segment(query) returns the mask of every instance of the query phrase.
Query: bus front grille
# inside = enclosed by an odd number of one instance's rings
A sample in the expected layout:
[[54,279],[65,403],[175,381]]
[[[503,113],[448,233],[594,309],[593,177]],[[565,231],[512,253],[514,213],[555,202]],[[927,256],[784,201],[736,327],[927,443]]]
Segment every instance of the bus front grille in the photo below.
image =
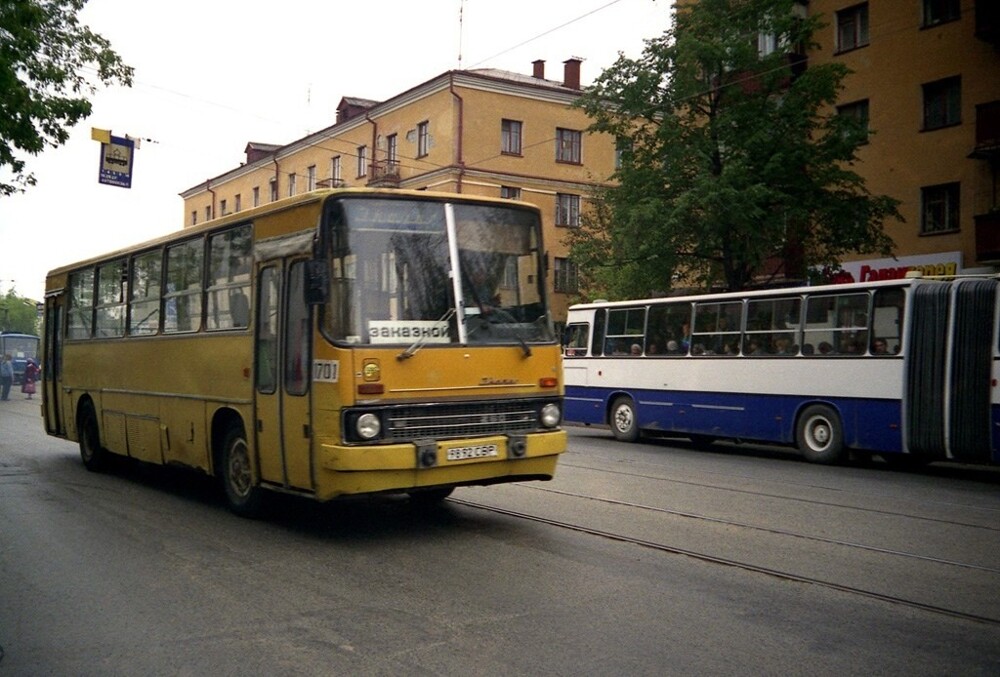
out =
[[530,432],[538,428],[538,403],[534,401],[495,402],[421,406],[392,408],[386,412],[387,429],[385,440],[396,442],[425,438],[444,438],[477,437],[501,434]]

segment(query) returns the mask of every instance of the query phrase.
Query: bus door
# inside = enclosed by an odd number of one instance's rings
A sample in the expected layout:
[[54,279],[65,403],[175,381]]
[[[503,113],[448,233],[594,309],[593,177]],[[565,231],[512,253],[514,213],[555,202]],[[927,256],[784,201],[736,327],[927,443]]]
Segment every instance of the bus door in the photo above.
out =
[[44,354],[40,354],[43,372],[43,412],[47,434],[65,436],[66,430],[61,392],[62,348],[62,327],[66,296],[61,294],[51,296],[46,299],[44,325]]
[[256,446],[262,480],[290,488],[310,490],[314,487],[311,454],[312,429],[310,415],[311,312],[305,301],[305,260],[290,261],[270,261],[259,265],[255,340]]

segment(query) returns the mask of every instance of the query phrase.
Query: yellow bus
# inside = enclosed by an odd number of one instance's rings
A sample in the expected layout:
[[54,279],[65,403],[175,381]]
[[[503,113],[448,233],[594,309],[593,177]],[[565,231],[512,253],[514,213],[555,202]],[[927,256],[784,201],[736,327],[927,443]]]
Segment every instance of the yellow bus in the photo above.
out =
[[561,356],[546,301],[540,214],[535,207],[521,202],[419,191],[346,189],[316,191],[206,222],[165,237],[50,271],[46,280],[43,409],[47,433],[78,442],[85,468],[99,471],[113,453],[148,463],[186,466],[219,478],[229,506],[239,515],[257,514],[270,489],[325,500],[349,495],[403,492],[418,502],[442,501],[458,486],[551,479],[563,450]]

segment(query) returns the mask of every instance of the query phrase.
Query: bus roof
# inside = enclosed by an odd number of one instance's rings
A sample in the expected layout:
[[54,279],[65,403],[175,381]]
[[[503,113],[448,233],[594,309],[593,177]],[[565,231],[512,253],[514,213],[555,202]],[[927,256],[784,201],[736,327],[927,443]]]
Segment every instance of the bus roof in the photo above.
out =
[[495,197],[408,189],[384,188],[333,188],[329,189],[319,189],[209,220],[202,223],[180,229],[159,237],[127,246],[82,260],[76,261],[50,270],[45,277],[64,274],[79,267],[125,256],[137,251],[162,245],[199,234],[210,233],[219,228],[312,203],[318,204],[334,196],[363,196],[397,198],[405,197],[456,202],[511,205],[537,212],[539,207],[531,203]]
[[571,305],[568,310],[579,310],[621,307],[669,302],[689,302],[715,300],[721,301],[738,299],[796,295],[808,293],[847,292],[854,290],[860,291],[869,289],[885,287],[909,287],[915,284],[949,282],[960,279],[999,279],[999,275],[989,275],[908,277],[899,279],[864,282],[829,284],[808,286],[783,287],[737,292],[723,292],[679,295],[617,301],[596,301]]

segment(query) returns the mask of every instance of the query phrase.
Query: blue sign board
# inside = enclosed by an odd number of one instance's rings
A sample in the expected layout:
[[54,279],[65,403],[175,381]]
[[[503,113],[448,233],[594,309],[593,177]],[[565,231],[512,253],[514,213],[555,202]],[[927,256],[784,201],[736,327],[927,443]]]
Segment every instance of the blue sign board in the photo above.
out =
[[102,143],[99,179],[99,183],[128,188],[131,186],[134,152],[134,141],[126,138],[111,136],[110,143]]

